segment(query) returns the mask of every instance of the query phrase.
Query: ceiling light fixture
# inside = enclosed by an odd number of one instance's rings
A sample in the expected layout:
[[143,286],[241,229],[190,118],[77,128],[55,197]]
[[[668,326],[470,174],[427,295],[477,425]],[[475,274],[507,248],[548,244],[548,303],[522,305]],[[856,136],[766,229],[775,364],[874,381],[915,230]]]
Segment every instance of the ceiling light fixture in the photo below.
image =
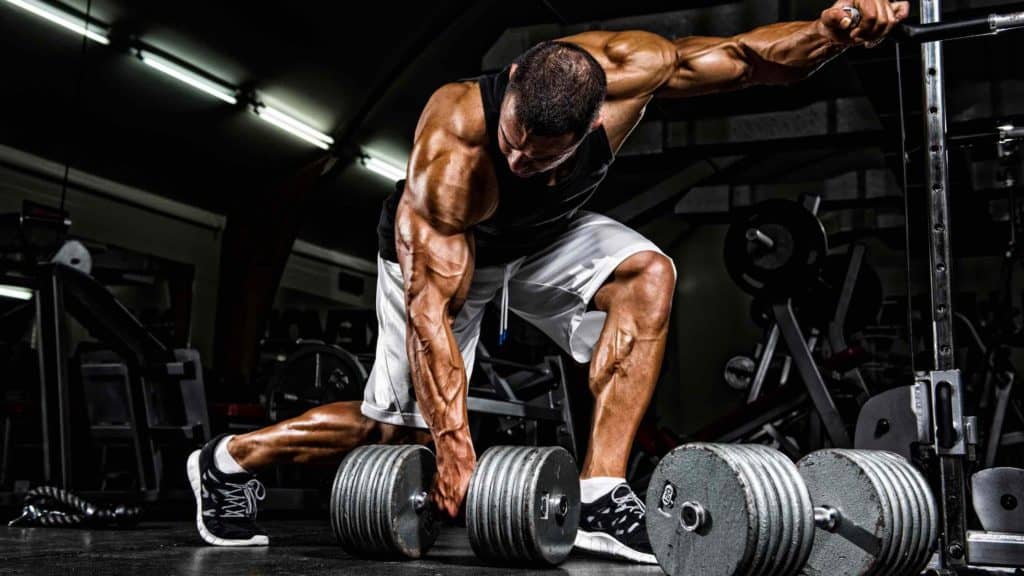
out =
[[32,298],[33,294],[33,290],[20,286],[4,285],[0,285],[0,297],[5,297],[20,300],[28,300]]
[[334,141],[332,137],[316,130],[304,123],[284,113],[269,106],[258,104],[253,107],[255,113],[263,120],[312,144],[326,151]]
[[91,40],[104,45],[108,45],[109,41],[106,30],[81,18],[66,13],[44,3],[34,0],[5,0],[9,3],[25,10],[35,15],[83,36]]
[[[283,112],[259,102],[253,93],[241,93],[235,88],[212,79],[197,67],[177,63],[146,49],[146,43],[133,40],[130,49],[146,65],[179,81],[231,105],[237,105],[240,99],[246,100],[258,117],[270,124],[324,150],[330,149],[334,142],[334,138]],[[39,0],[5,0],[6,2],[104,45],[109,45],[108,27],[98,25]],[[391,177],[395,167],[380,164],[379,169],[387,171],[384,175]]]
[[237,99],[234,89],[207,79],[179,65],[145,50],[139,50],[138,55],[142,62],[155,69],[167,75],[220,100],[232,105],[237,104]]
[[361,159],[363,165],[368,169],[395,182],[396,182],[406,177],[406,168],[397,166],[374,156],[364,155]]

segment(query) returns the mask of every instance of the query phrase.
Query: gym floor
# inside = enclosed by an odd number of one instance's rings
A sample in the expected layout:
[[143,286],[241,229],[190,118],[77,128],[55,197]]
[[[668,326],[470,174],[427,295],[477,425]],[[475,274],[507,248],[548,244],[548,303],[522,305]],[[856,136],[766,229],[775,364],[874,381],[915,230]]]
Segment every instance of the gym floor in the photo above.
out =
[[[476,558],[464,533],[456,528],[445,529],[426,561],[387,561],[360,559],[348,555],[336,545],[326,521],[281,521],[263,522],[271,537],[272,545],[266,548],[218,548],[201,545],[191,521],[148,522],[130,530],[92,530],[0,527],[0,575],[33,574],[148,575],[152,574],[245,576],[286,574],[294,576],[360,572],[361,576],[431,574],[487,576],[501,574],[552,574],[552,569],[513,569],[506,565],[490,565]],[[658,566],[636,566],[581,555],[572,557],[557,569],[560,573],[572,575],[663,575]]]

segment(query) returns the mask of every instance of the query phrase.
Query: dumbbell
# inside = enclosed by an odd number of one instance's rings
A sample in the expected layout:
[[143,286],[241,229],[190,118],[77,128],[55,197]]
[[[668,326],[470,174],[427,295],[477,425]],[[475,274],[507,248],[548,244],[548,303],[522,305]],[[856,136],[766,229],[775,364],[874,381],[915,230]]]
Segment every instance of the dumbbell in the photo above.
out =
[[[484,453],[471,477],[466,500],[466,525],[473,551],[481,558],[519,563],[556,565],[566,559],[573,546],[579,522],[580,500],[578,473],[573,457],[562,447],[492,447]],[[336,538],[346,551],[358,555],[417,558],[425,555],[438,535],[440,524],[430,496],[430,491],[436,469],[434,455],[423,446],[365,446],[352,451],[339,466],[331,491],[331,525]]]
[[896,576],[919,574],[927,565],[937,538],[938,514],[932,493],[924,477],[904,459],[888,452],[830,449],[812,453],[795,464],[778,451],[764,446],[695,443],[681,446],[662,459],[652,476],[647,496],[647,526],[654,553],[663,569],[672,576],[695,575],[846,575],[887,574]]

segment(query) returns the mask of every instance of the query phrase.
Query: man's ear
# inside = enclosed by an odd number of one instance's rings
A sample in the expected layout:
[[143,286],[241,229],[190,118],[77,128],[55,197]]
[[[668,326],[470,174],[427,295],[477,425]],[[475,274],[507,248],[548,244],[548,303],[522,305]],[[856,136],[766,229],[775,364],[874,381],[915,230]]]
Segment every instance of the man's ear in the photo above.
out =
[[603,106],[600,112],[591,124],[589,129],[591,132],[597,129],[603,125],[604,117],[604,109]]

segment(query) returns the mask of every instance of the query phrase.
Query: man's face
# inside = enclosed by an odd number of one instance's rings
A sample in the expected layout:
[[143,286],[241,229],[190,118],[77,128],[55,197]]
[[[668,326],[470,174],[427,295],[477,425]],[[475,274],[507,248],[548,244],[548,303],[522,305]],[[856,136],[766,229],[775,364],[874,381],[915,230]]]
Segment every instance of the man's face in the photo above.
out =
[[507,160],[510,170],[517,176],[525,178],[552,170],[572,156],[582,139],[577,139],[572,133],[558,136],[538,136],[528,133],[516,118],[514,110],[514,95],[509,95],[503,101],[498,124],[498,139],[499,147]]

